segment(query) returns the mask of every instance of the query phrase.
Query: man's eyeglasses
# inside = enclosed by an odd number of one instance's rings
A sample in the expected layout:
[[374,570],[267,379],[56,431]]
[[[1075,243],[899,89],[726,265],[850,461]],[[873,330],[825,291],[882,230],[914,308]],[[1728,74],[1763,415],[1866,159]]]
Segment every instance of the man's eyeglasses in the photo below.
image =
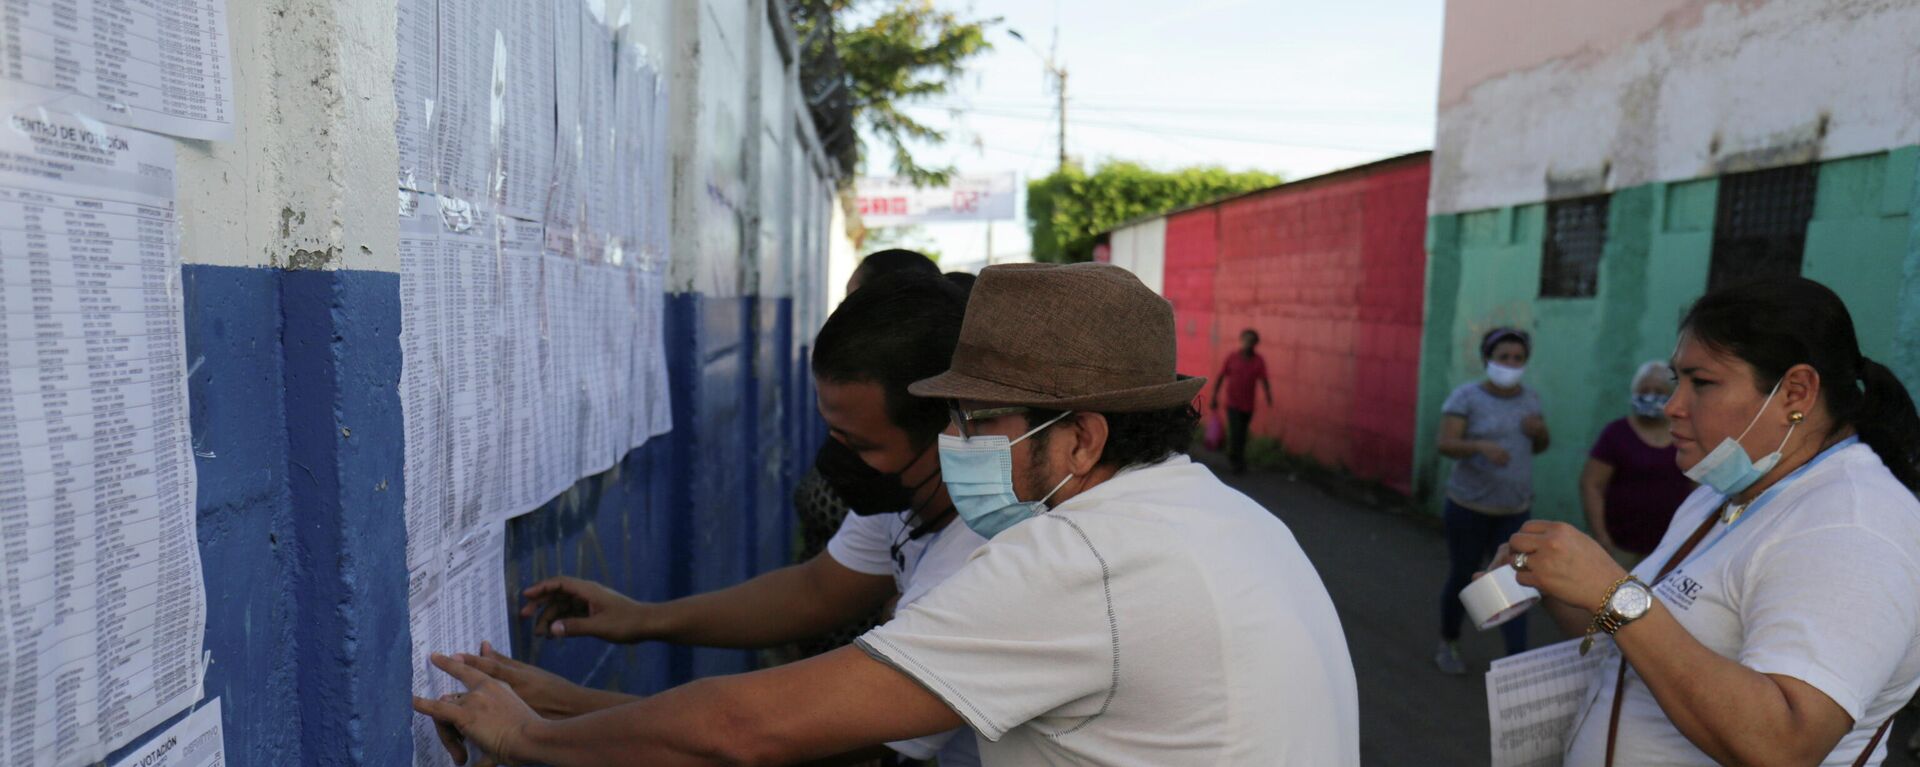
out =
[[951,421],[958,429],[962,437],[970,439],[972,435],[969,423],[989,420],[1011,415],[1030,413],[1031,408],[1022,406],[983,408],[968,410],[961,407],[957,401],[949,401],[948,406]]

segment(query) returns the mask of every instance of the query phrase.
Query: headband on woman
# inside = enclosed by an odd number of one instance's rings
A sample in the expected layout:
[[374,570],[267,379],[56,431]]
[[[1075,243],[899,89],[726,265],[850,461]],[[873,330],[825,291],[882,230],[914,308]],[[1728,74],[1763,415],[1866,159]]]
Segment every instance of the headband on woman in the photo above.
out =
[[1509,327],[1502,327],[1490,331],[1483,340],[1480,351],[1483,360],[1490,358],[1493,350],[1501,343],[1510,340],[1519,342],[1530,351],[1530,336],[1524,331]]

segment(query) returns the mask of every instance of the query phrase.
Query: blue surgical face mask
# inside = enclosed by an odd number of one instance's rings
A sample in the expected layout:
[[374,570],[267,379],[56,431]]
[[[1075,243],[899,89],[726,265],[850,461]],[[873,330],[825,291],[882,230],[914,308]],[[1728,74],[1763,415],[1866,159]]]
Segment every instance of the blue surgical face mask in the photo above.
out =
[[957,514],[968,527],[984,538],[990,539],[1011,526],[1046,510],[1045,503],[1074,476],[1070,473],[1039,501],[1022,501],[1017,498],[1012,479],[1012,446],[1058,422],[1070,413],[1064,413],[1013,439],[998,435],[967,438],[944,434],[940,436],[938,445],[943,480]]
[[1732,496],[1751,486],[1779,463],[1784,447],[1797,425],[1797,421],[1790,424],[1789,431],[1775,451],[1756,462],[1750,459],[1740,442],[1764,414],[1779,386],[1778,381],[1759,411],[1739,438],[1725,438],[1713,451],[1685,473],[1687,477],[1726,496]]
[[1652,419],[1665,417],[1664,410],[1670,398],[1669,395],[1654,393],[1632,395],[1630,400],[1632,411],[1636,416]]

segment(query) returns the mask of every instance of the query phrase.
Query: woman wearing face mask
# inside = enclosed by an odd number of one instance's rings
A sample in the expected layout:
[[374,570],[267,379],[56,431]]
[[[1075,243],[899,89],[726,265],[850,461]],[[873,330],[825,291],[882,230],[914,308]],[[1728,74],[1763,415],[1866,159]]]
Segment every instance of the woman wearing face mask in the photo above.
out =
[[1508,547],[1521,583],[1539,588],[1559,623],[1600,657],[1567,747],[1566,765],[1877,764],[1885,757],[1885,725],[1920,686],[1920,500],[1920,418],[1903,384],[1885,367],[1860,355],[1852,320],[1839,298],[1823,285],[1800,278],[1776,278],[1715,292],[1697,301],[1684,319],[1673,365],[1679,380],[1667,410],[1681,468],[1702,484],[1676,513],[1660,545],[1628,575],[1594,540],[1565,523],[1531,522],[1512,538]]
[[[1532,456],[1548,448],[1549,436],[1536,392],[1521,382],[1531,351],[1530,336],[1522,330],[1502,327],[1484,334],[1479,346],[1487,377],[1454,390],[1443,405],[1437,448],[1442,455],[1457,460],[1447,484],[1444,522],[1449,558],[1449,574],[1441,594],[1441,642],[1435,654],[1435,665],[1446,674],[1464,674],[1466,669],[1457,646],[1465,609],[1457,596],[1489,556],[1530,518],[1532,498]],[[1500,627],[1508,655],[1526,650],[1526,622],[1523,615]]]
[[1676,466],[1676,451],[1664,411],[1673,391],[1673,374],[1666,362],[1655,360],[1642,364],[1631,381],[1630,414],[1605,426],[1590,452],[1579,481],[1589,532],[1622,564],[1629,567],[1651,552],[1661,539],[1674,512],[1696,486]]

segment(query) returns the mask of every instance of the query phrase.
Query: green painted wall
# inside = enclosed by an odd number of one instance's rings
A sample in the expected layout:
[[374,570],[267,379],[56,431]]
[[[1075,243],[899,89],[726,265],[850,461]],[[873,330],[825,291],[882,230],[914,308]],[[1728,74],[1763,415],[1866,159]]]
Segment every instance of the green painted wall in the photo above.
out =
[[[1582,522],[1576,482],[1588,448],[1604,425],[1627,412],[1629,378],[1643,360],[1666,358],[1672,351],[1680,314],[1706,287],[1719,182],[1712,178],[1619,189],[1610,198],[1608,232],[1596,297],[1576,299],[1538,297],[1545,203],[1430,217],[1427,309],[1422,354],[1415,489],[1422,503],[1437,514],[1449,465],[1433,447],[1443,400],[1454,387],[1482,377],[1476,341],[1487,329],[1506,323],[1530,329],[1536,340],[1527,383],[1540,391],[1554,445],[1535,462],[1536,518]],[[1836,289],[1853,312],[1865,355],[1887,362],[1915,389],[1920,381],[1920,181],[1920,146],[1827,162],[1821,165],[1814,216],[1809,226],[1803,273]]]

